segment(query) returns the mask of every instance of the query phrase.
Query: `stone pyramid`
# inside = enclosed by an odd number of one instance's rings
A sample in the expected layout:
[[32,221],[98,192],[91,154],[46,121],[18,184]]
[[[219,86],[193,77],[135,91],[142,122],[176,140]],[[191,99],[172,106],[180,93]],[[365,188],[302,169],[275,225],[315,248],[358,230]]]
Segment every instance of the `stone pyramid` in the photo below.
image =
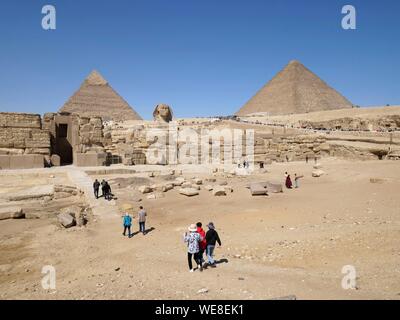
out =
[[80,87],[59,111],[79,114],[79,115],[88,117],[99,116],[103,118],[103,120],[114,120],[118,121],[125,120],[140,120],[142,119],[129,105],[121,96],[119,96],[103,77],[96,71],[92,71],[88,77],[84,81]]
[[256,113],[266,113],[269,115],[282,115],[304,113],[319,111],[349,108],[352,108],[352,103],[335,90],[329,86],[322,80],[298,61],[291,61],[287,66],[253,96],[236,114],[240,116]]

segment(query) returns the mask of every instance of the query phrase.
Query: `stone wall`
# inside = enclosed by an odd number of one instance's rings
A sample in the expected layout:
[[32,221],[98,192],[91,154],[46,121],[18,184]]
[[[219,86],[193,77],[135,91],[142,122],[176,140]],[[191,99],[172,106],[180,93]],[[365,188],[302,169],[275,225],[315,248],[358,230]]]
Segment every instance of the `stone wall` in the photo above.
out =
[[50,133],[46,130],[42,129],[41,116],[34,114],[12,113],[0,113],[0,154],[2,158],[0,167],[3,169],[14,169],[40,167],[44,167],[44,156],[50,155]]

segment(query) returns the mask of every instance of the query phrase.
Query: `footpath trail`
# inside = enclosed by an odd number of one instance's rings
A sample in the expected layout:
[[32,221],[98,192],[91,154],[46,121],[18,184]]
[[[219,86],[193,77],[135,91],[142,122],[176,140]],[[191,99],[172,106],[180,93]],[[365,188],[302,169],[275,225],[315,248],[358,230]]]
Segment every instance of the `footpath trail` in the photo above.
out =
[[118,207],[115,205],[115,201],[106,201],[102,198],[96,199],[93,192],[93,182],[86,172],[78,168],[71,168],[67,172],[69,179],[78,187],[84,192],[86,199],[92,210],[94,216],[102,218],[112,218],[119,217]]

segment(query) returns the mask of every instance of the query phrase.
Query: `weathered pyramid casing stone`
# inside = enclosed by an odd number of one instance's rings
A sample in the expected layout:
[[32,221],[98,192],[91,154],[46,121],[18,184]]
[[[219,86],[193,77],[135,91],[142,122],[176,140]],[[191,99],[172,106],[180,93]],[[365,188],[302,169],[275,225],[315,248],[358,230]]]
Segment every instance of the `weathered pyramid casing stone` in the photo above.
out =
[[97,71],[93,71],[85,80],[80,87],[59,111],[78,114],[82,117],[100,117],[104,120],[114,120],[118,121],[127,120],[143,120],[130,106],[109,84]]
[[264,113],[268,115],[282,115],[304,113],[338,109],[351,108],[353,104],[322,80],[298,61],[291,61],[288,65],[254,95],[236,114],[242,116],[257,113]]

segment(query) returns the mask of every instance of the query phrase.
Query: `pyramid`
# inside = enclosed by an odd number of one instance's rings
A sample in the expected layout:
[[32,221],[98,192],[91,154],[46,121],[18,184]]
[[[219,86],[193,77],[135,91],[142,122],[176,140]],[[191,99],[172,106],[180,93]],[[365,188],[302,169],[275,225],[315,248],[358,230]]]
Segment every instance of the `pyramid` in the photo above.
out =
[[73,113],[88,117],[99,116],[103,118],[103,120],[114,120],[118,121],[125,120],[140,120],[142,119],[129,105],[121,96],[119,96],[103,77],[96,71],[92,71],[88,77],[84,81],[78,90],[69,99],[59,111]]
[[265,113],[269,115],[282,115],[304,113],[319,111],[349,108],[352,108],[352,103],[335,90],[327,85],[325,82],[299,62],[294,60],[292,61],[270,81],[253,96],[236,114],[240,116],[256,113]]

